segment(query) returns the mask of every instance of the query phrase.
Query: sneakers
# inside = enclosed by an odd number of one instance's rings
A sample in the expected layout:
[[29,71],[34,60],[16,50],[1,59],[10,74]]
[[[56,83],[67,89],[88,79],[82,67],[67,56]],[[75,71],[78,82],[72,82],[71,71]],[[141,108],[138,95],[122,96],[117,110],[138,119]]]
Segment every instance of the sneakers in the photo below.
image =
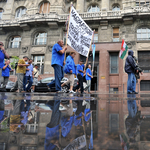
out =
[[71,91],[68,92],[70,93],[74,93],[75,95],[76,91],[75,93],[72,89]]

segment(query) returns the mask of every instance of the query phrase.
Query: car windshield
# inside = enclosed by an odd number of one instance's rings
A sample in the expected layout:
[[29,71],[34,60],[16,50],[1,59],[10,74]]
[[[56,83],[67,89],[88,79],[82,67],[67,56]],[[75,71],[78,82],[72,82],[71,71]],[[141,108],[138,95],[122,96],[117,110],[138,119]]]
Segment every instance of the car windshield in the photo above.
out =
[[53,79],[54,81],[54,77],[49,77],[51,78],[46,78],[41,80],[42,83],[48,83],[52,81]]

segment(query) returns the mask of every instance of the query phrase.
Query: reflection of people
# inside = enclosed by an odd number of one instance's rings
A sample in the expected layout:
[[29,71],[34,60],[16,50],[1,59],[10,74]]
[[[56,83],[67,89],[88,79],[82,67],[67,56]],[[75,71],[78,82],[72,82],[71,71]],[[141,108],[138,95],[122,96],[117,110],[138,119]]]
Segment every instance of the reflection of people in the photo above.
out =
[[56,147],[59,147],[59,125],[61,114],[60,109],[59,111],[60,100],[56,100],[52,101],[48,101],[46,105],[49,106],[52,111],[52,115],[50,121],[47,125],[46,127],[45,140],[44,146],[45,150],[52,150]]
[[59,90],[60,92],[61,90],[61,81],[64,75],[63,72],[64,56],[65,51],[67,50],[67,46],[66,46],[63,48],[62,48],[64,44],[63,41],[64,40],[59,40],[58,43],[55,44],[52,49],[52,64],[51,64],[54,69],[55,79],[56,80],[54,80],[48,84],[49,89],[50,88],[53,87],[54,84],[55,86],[57,94]]
[[133,56],[134,52],[131,50],[129,50],[128,53],[128,57],[126,58],[125,67],[125,71],[128,75],[127,88],[127,93],[129,94],[133,94],[131,93],[136,94],[138,93],[136,92],[135,91],[136,87],[136,83],[135,72],[139,73],[138,72],[137,67],[133,57],[135,56]]
[[4,110],[5,112],[4,105],[4,100],[0,100],[0,124],[4,119]]
[[70,88],[69,93],[76,93],[73,91],[74,79],[74,74],[76,74],[76,69],[74,61],[74,58],[76,54],[75,52],[70,52],[70,55],[67,57],[65,66],[64,70],[65,72],[68,76],[68,81],[62,84],[61,86],[64,87],[62,86],[66,85],[70,83]]
[[[131,142],[135,142],[135,139],[139,132],[138,130],[138,126],[140,125],[142,120],[144,119],[140,117],[140,111],[138,111],[137,104],[136,105],[136,100],[128,100],[128,116],[125,121],[127,135],[128,135],[130,143]],[[128,97],[135,97],[135,95],[129,96],[128,94]]]

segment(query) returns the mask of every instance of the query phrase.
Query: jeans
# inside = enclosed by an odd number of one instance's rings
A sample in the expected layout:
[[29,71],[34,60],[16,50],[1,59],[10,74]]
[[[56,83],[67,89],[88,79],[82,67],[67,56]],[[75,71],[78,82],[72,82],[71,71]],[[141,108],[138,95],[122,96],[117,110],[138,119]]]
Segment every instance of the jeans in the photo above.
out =
[[[24,91],[26,91],[30,90],[31,86],[32,86],[33,80],[32,76],[25,76],[23,81],[23,85]],[[29,82],[29,83],[26,89],[26,85],[28,80]]]
[[56,91],[61,91],[61,81],[64,76],[63,67],[59,65],[55,64],[56,65],[53,65],[55,75],[55,79],[51,82],[48,84],[47,85],[51,88],[55,86]]
[[6,86],[8,82],[9,78],[10,77],[3,77],[1,83],[3,84],[2,88],[6,90]]
[[91,86],[91,80],[87,80],[87,82],[88,92],[90,92]]
[[127,86],[127,92],[135,92],[136,86],[136,78],[134,73],[128,73],[128,77]]
[[77,77],[79,81],[79,84],[75,87],[73,88],[74,92],[76,89],[79,89],[79,86],[82,94],[84,90],[83,87],[83,78],[81,74],[78,74]]

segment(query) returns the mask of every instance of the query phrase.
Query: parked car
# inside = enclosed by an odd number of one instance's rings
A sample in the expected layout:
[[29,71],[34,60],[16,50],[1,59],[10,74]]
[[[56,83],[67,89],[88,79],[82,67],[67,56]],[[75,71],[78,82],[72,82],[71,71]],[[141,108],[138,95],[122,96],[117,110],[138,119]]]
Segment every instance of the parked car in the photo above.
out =
[[[57,91],[55,90],[55,86],[53,87],[49,90],[47,86],[47,84],[51,82],[53,79],[54,81],[54,77],[48,77],[50,78],[46,78],[39,81],[37,86],[35,86],[35,92],[53,92]],[[66,93],[69,91],[70,85],[69,83],[68,85],[66,85],[62,87],[62,91]],[[68,78],[64,77],[61,82],[61,84],[62,84],[68,80]],[[75,80],[74,85],[75,87],[78,83],[77,84],[78,80],[77,78],[73,79]]]
[[14,85],[16,83],[9,80],[6,86],[6,91],[10,91],[10,90]]

